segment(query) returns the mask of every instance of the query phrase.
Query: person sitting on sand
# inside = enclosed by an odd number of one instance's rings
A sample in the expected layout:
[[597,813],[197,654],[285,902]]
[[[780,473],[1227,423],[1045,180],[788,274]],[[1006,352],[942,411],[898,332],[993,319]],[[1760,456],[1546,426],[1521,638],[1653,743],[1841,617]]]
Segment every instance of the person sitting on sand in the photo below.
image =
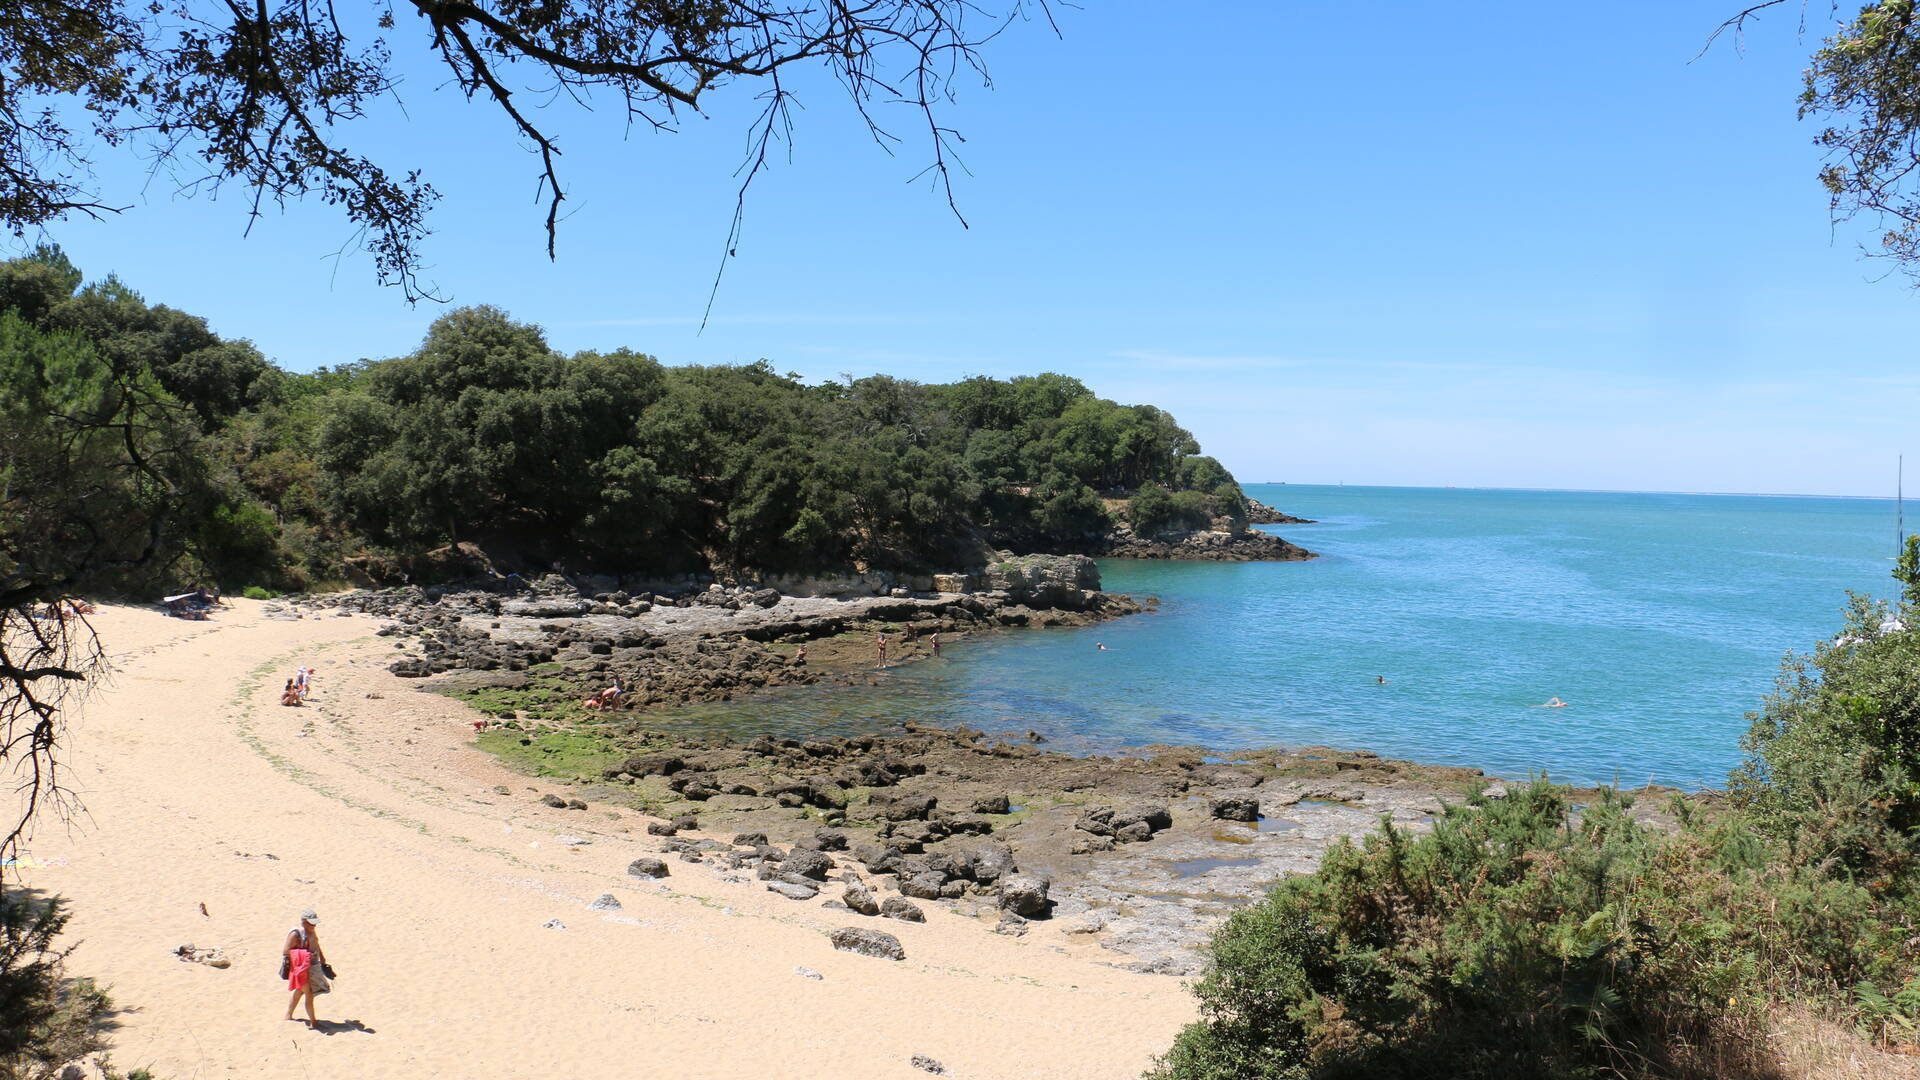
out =
[[68,601],[68,607],[76,615],[88,615],[95,614],[96,610],[93,605],[81,598],[73,598]]
[[302,699],[300,693],[296,687],[294,679],[288,679],[284,688],[280,703],[283,706],[298,707],[302,705]]
[[1566,707],[1570,704],[1563,701],[1556,696],[1552,698],[1546,703],[1530,707],[1547,708],[1561,708]]
[[294,1009],[304,996],[308,1028],[317,1030],[318,1024],[313,1002],[314,993],[328,990],[333,973],[317,936],[317,914],[312,907],[301,912],[299,924],[289,930],[283,948],[283,970],[287,972],[288,988],[292,992],[285,1019],[294,1020]]

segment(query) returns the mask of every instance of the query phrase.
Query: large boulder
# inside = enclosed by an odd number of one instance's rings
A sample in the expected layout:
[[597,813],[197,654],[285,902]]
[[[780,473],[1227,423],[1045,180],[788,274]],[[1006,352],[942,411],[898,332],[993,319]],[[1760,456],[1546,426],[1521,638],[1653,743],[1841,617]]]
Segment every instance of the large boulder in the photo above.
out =
[[1049,895],[1050,883],[1046,878],[1025,874],[1013,874],[1001,881],[999,891],[999,908],[1024,917],[1036,917],[1045,915],[1050,907]]
[[780,869],[788,873],[817,880],[824,880],[834,865],[832,859],[818,851],[799,849],[794,849],[780,864]]
[[889,821],[902,821],[924,819],[934,810],[938,801],[936,796],[928,795],[903,795],[887,800],[871,800],[881,817]]
[[686,768],[686,762],[681,756],[669,753],[631,755],[623,761],[618,770],[638,778],[642,778],[655,775],[670,776]]
[[1241,822],[1253,822],[1259,820],[1259,797],[1251,791],[1229,791],[1210,799],[1209,806],[1211,816],[1216,819]]
[[633,860],[629,865],[627,871],[629,875],[638,877],[651,878],[662,878],[668,876],[669,872],[667,865],[660,859],[648,857],[641,857]]
[[920,907],[904,897],[889,897],[880,907],[881,914],[885,917],[914,922],[925,922],[925,915]]
[[829,935],[831,944],[835,949],[853,952],[872,957],[904,961],[906,953],[898,938],[885,932],[858,927],[838,928]]
[[1115,812],[1111,820],[1116,830],[1138,823],[1145,823],[1153,833],[1172,827],[1171,814],[1165,806],[1153,805],[1139,805]]
[[937,872],[929,871],[901,879],[899,886],[901,893],[909,897],[924,899],[939,899],[946,880],[944,876]]
[[990,842],[981,844],[972,849],[968,876],[981,884],[990,884],[1014,873],[1017,869],[1012,849],[1004,843]]
[[1011,803],[1008,795],[1003,793],[979,797],[973,801],[973,812],[980,814],[998,814],[1003,815],[1010,812]]
[[501,605],[501,614],[512,616],[547,618],[571,618],[589,614],[593,604],[587,600],[541,597],[543,598],[508,600]]
[[848,884],[843,891],[842,900],[850,910],[860,914],[870,916],[879,914],[882,909],[864,883],[854,882]]
[[766,882],[766,889],[791,900],[803,901],[813,899],[818,893],[818,888],[814,885],[788,881],[775,880]]
[[1082,555],[1029,555],[1014,557],[1007,554],[989,565],[983,576],[987,590],[1005,592],[1013,602],[1031,607],[1083,610],[1093,604],[1093,596],[1100,588],[1099,570],[1092,559]]

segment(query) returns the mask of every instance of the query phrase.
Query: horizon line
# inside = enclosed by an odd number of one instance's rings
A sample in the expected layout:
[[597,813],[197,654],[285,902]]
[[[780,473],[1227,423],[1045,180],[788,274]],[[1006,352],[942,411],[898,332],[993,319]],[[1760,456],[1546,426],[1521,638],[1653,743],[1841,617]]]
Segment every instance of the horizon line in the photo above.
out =
[[1704,491],[1700,490],[1563,488],[1520,486],[1476,485],[1436,485],[1323,482],[1253,481],[1268,486],[1335,487],[1399,488],[1417,490],[1509,491],[1515,492],[1610,494],[1636,494],[1691,495],[1727,497],[1803,498],[1868,500],[1894,502],[1901,496],[1775,492]]

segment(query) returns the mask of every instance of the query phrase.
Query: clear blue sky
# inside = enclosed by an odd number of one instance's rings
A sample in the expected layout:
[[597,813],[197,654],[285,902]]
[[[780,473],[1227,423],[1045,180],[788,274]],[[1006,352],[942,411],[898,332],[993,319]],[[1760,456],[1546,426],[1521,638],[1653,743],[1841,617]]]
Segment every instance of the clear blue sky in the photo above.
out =
[[[994,89],[965,84],[946,118],[965,135],[964,231],[916,173],[927,160],[907,112],[892,118],[907,143],[891,158],[870,142],[830,85],[808,87],[791,160],[761,179],[710,326],[695,333],[727,227],[750,99],[740,90],[672,136],[621,128],[616,111],[549,110],[572,191],[556,264],[545,260],[533,162],[491,110],[463,105],[424,67],[405,86],[407,109],[359,126],[358,145],[395,169],[422,166],[447,197],[433,215],[429,277],[460,303],[492,303],[544,328],[557,349],[637,347],[669,363],[770,361],[814,379],[879,371],[929,381],[1052,370],[1077,375],[1106,397],[1167,407],[1243,480],[1886,494],[1901,450],[1920,471],[1920,293],[1859,250],[1871,227],[1829,227],[1811,126],[1794,117],[1801,68],[1827,27],[1788,10],[1689,64],[1734,0],[1639,1],[1605,8],[1529,3],[1336,5],[1261,0],[1190,7],[1127,0],[1058,9],[1064,40],[1037,23],[1014,27],[987,51]],[[374,286],[366,256],[330,257],[350,238],[344,222],[316,203],[264,218],[245,239],[245,198],[186,200],[124,161],[103,173],[136,208],[107,224],[66,223],[50,233],[91,276],[114,271],[149,298],[200,314],[293,369],[409,351],[441,309]]]

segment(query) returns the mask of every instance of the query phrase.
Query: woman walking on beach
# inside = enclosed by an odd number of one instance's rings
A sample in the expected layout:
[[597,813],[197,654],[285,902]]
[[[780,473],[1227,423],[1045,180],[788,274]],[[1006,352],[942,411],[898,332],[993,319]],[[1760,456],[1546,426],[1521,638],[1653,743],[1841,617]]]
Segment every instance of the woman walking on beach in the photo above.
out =
[[283,947],[283,970],[292,994],[285,1019],[294,1020],[294,1010],[304,997],[307,1016],[306,1022],[310,1029],[317,1029],[318,1024],[313,1002],[313,994],[326,988],[332,973],[317,937],[317,912],[309,907],[301,913],[299,924],[290,929]]

